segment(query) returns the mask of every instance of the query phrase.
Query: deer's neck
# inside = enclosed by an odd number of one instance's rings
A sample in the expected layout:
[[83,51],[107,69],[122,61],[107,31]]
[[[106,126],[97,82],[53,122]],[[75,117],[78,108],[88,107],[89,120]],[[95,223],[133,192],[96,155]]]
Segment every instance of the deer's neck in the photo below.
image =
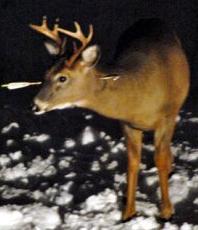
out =
[[96,76],[97,86],[94,91],[89,97],[86,104],[86,108],[88,108],[101,114],[105,116],[117,119],[120,119],[124,117],[128,110],[127,106],[130,102],[130,107],[134,105],[131,104],[135,101],[135,96],[137,92],[137,83],[135,79],[130,76],[126,74],[119,74],[115,72],[110,73],[108,72],[103,72],[95,71],[93,74]]

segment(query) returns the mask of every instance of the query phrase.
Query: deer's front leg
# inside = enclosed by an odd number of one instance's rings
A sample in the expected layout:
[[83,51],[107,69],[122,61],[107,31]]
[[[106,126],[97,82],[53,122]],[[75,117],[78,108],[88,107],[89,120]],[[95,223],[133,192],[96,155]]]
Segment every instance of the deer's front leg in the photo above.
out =
[[126,139],[127,148],[128,160],[127,181],[127,185],[126,206],[124,210],[123,211],[122,220],[126,220],[132,217],[136,212],[135,201],[136,195],[135,197],[136,191],[138,176],[138,174],[141,157],[141,153],[142,135],[142,131],[133,129],[128,126],[124,126],[124,130]]

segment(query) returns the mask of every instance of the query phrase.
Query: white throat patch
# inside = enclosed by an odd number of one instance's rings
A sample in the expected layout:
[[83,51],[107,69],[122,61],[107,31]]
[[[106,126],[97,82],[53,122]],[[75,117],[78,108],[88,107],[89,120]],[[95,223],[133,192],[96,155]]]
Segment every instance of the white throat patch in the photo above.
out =
[[81,107],[81,108],[86,107],[86,101],[84,100],[80,100],[72,103],[69,103],[69,102],[57,105],[52,107],[47,107],[46,105],[45,109],[42,110],[34,113],[36,115],[40,115],[47,112],[54,110],[58,110],[56,109],[60,110],[68,108]]

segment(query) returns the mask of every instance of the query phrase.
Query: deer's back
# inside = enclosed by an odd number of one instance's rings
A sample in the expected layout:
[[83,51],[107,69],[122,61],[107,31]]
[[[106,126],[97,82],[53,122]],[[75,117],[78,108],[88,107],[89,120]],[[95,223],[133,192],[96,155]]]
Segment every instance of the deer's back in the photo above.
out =
[[118,43],[118,46],[115,57],[115,62],[113,68],[120,75],[120,79],[112,83],[108,83],[111,89],[111,99],[117,101],[116,104],[120,109],[116,111],[115,118],[119,115],[121,119],[130,121],[139,127],[152,129],[161,117],[176,114],[179,110],[185,99],[189,88],[189,70],[187,60],[180,44],[179,40],[173,30],[168,27],[165,23],[158,19],[145,19],[139,21],[127,31],[123,34]]
[[165,58],[167,48],[170,48],[179,46],[178,42],[178,38],[176,36],[175,32],[165,23],[159,19],[141,19],[132,26],[126,31],[123,34],[119,39],[116,51],[114,60],[115,60],[114,66],[122,71],[137,71],[142,68],[143,64],[149,61],[151,57],[151,53],[155,52],[158,53],[158,58]]

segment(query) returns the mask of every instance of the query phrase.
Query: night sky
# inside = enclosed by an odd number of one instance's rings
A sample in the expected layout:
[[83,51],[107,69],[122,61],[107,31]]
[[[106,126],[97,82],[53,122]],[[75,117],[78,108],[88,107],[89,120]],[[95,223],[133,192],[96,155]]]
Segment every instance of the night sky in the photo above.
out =
[[41,80],[48,67],[53,63],[54,59],[49,56],[42,43],[43,37],[30,29],[27,24],[31,23],[40,24],[43,15],[47,15],[49,19],[49,24],[52,26],[56,18],[60,17],[60,26],[73,29],[73,21],[76,20],[80,23],[85,31],[89,23],[93,23],[95,32],[93,43],[99,44],[102,49],[102,61],[105,63],[110,61],[115,51],[117,42],[120,35],[131,25],[137,20],[141,18],[147,18],[154,17],[161,18],[169,23],[176,31],[182,41],[182,44],[186,52],[191,66],[192,74],[191,95],[196,98],[196,89],[198,86],[198,78],[196,68],[198,61],[198,32],[197,28],[198,22],[198,1],[194,0],[152,0],[150,1],[144,0],[71,0],[20,0],[0,0],[1,33],[0,40],[1,50],[0,55],[1,83],[5,83],[13,81]]

